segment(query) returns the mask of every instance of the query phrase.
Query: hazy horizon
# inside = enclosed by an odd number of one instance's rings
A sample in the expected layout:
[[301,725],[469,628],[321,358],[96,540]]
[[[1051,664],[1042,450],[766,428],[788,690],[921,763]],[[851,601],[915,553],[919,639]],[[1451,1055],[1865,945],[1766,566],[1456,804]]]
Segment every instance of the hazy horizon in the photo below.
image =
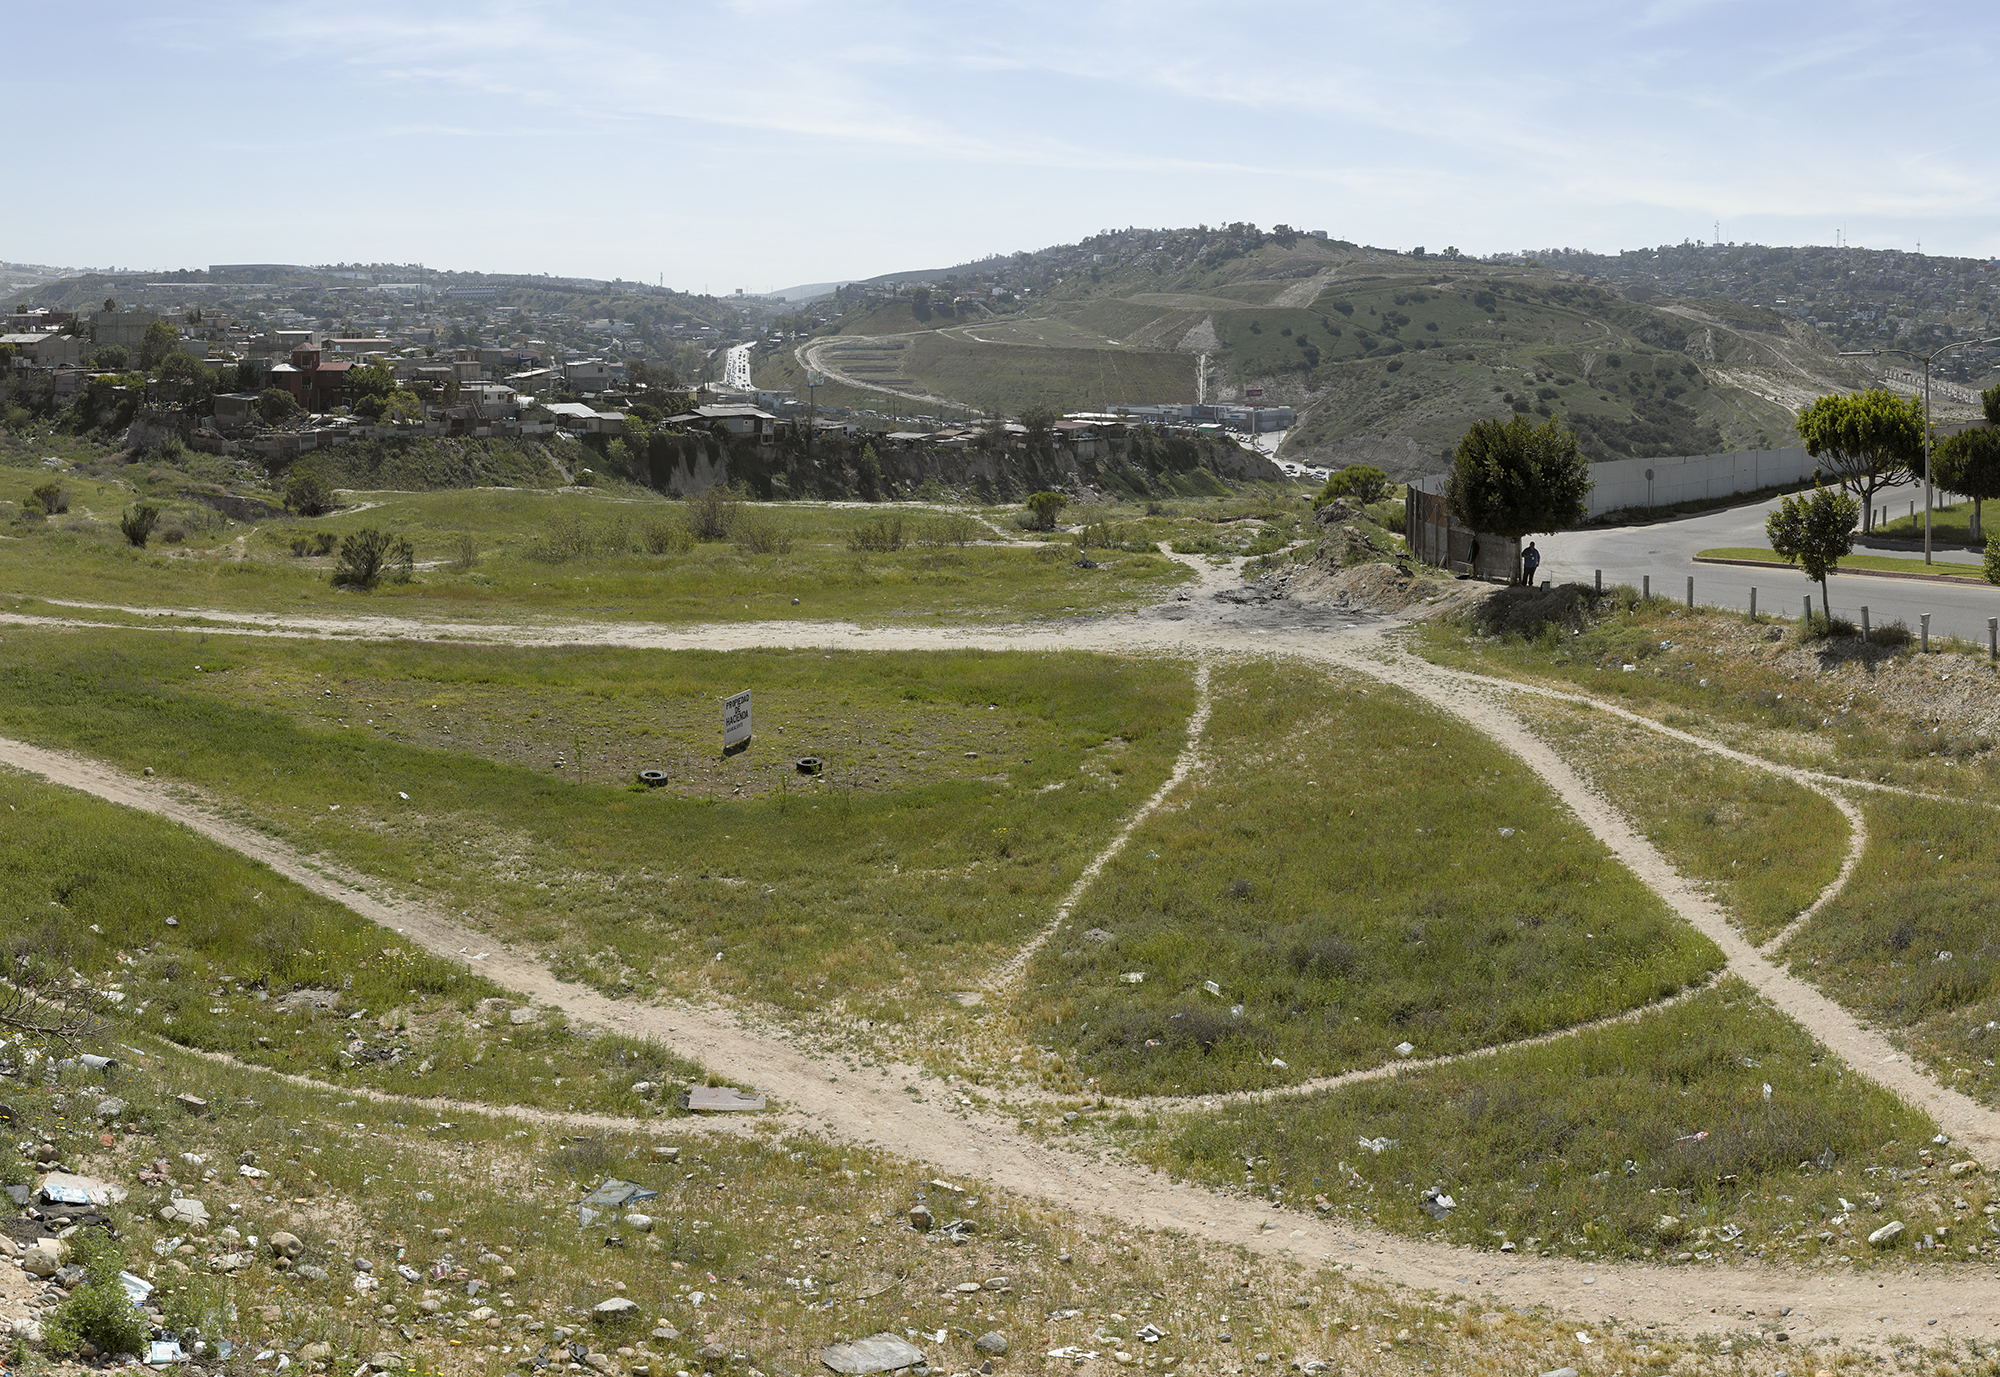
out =
[[[249,11],[199,0],[164,12],[127,3],[11,16],[24,66],[52,65],[48,106],[14,138],[15,186],[39,212],[14,215],[1,255],[13,261],[171,270],[217,262],[422,262],[436,267],[632,279],[720,295],[935,267],[1080,239],[1107,227],[1282,222],[1384,247],[1489,253],[1564,246],[1603,252],[1696,241],[1832,244],[1990,258],[2000,247],[2000,196],[1982,156],[1996,101],[1986,77],[2000,21],[1973,5],[1917,5],[1885,27],[1878,7],[1667,0],[1641,5],[1280,4],[1240,21],[1187,5],[811,6],[783,0],[661,7],[611,0],[585,10],[528,0],[459,6],[441,14],[363,2],[336,12]],[[1878,113],[1928,96],[1927,119]]]

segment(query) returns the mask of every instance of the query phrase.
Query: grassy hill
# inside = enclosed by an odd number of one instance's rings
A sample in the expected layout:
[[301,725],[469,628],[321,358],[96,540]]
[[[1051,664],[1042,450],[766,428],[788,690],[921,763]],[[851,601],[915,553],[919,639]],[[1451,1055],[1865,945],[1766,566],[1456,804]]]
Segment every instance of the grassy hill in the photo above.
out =
[[[853,294],[826,336],[808,345],[858,392],[882,387],[1010,413],[1032,404],[1091,409],[1127,402],[1241,401],[1251,386],[1300,413],[1283,453],[1301,460],[1380,463],[1398,477],[1435,470],[1472,420],[1515,412],[1565,420],[1595,460],[1788,445],[1792,410],[1811,396],[1864,381],[1817,330],[1776,311],[1714,297],[1680,300],[1635,287],[1632,300],[1607,282],[1549,268],[1405,255],[1307,236],[1269,235],[1241,225],[1212,230],[1115,232],[1073,245],[928,275],[929,304]],[[975,283],[992,288],[991,299],[962,299]]]

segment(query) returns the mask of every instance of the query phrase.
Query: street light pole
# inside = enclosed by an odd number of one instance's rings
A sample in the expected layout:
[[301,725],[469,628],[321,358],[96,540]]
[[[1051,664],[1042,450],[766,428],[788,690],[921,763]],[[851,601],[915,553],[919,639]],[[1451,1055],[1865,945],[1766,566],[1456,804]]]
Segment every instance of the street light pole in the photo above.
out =
[[1932,564],[1932,513],[1933,503],[1931,381],[1933,361],[1954,349],[2000,344],[2000,337],[1974,341],[1960,341],[1945,345],[1927,354],[1918,354],[1910,350],[1894,349],[1859,351],[1841,351],[1840,357],[1875,357],[1886,354],[1897,354],[1922,363],[1924,368],[1924,436],[1925,440],[1924,469],[1925,496],[1924,561]]

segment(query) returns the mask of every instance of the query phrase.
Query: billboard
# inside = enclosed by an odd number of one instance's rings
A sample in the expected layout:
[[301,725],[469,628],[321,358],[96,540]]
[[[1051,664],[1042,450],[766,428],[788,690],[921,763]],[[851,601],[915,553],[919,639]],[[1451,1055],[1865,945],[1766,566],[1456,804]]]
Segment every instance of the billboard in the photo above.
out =
[[726,751],[748,741],[752,734],[752,691],[746,690],[723,699],[723,744]]

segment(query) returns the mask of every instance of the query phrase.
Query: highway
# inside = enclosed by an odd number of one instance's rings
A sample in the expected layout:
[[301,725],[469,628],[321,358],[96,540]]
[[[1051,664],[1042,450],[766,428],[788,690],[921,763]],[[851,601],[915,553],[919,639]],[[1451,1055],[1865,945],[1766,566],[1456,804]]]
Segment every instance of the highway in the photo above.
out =
[[[1811,591],[1817,606],[1819,589],[1795,568],[1758,568],[1694,563],[1692,557],[1702,549],[1768,545],[1763,524],[1780,499],[1775,499],[1679,519],[1632,526],[1580,530],[1534,538],[1543,554],[1539,580],[1590,582],[1601,568],[1605,584],[1628,583],[1637,586],[1650,574],[1654,594],[1684,599],[1687,576],[1694,576],[1697,604],[1747,611],[1751,587],[1758,589],[1758,611],[1797,618],[1804,595]],[[1985,644],[1987,618],[2000,615],[2000,587],[1978,582],[1960,586],[1836,571],[1828,583],[1833,613],[1857,622],[1865,604],[1875,625],[1900,618],[1915,633],[1921,614],[1930,613],[1933,637],[1954,635]],[[1887,492],[1877,500],[1897,516],[1907,513],[1910,500],[1922,504],[1922,485],[1910,485]],[[1938,563],[1980,564],[1979,555],[1963,550],[1937,550],[1933,557]],[[1855,552],[1920,558],[1920,552],[1871,546],[1857,536]]]

